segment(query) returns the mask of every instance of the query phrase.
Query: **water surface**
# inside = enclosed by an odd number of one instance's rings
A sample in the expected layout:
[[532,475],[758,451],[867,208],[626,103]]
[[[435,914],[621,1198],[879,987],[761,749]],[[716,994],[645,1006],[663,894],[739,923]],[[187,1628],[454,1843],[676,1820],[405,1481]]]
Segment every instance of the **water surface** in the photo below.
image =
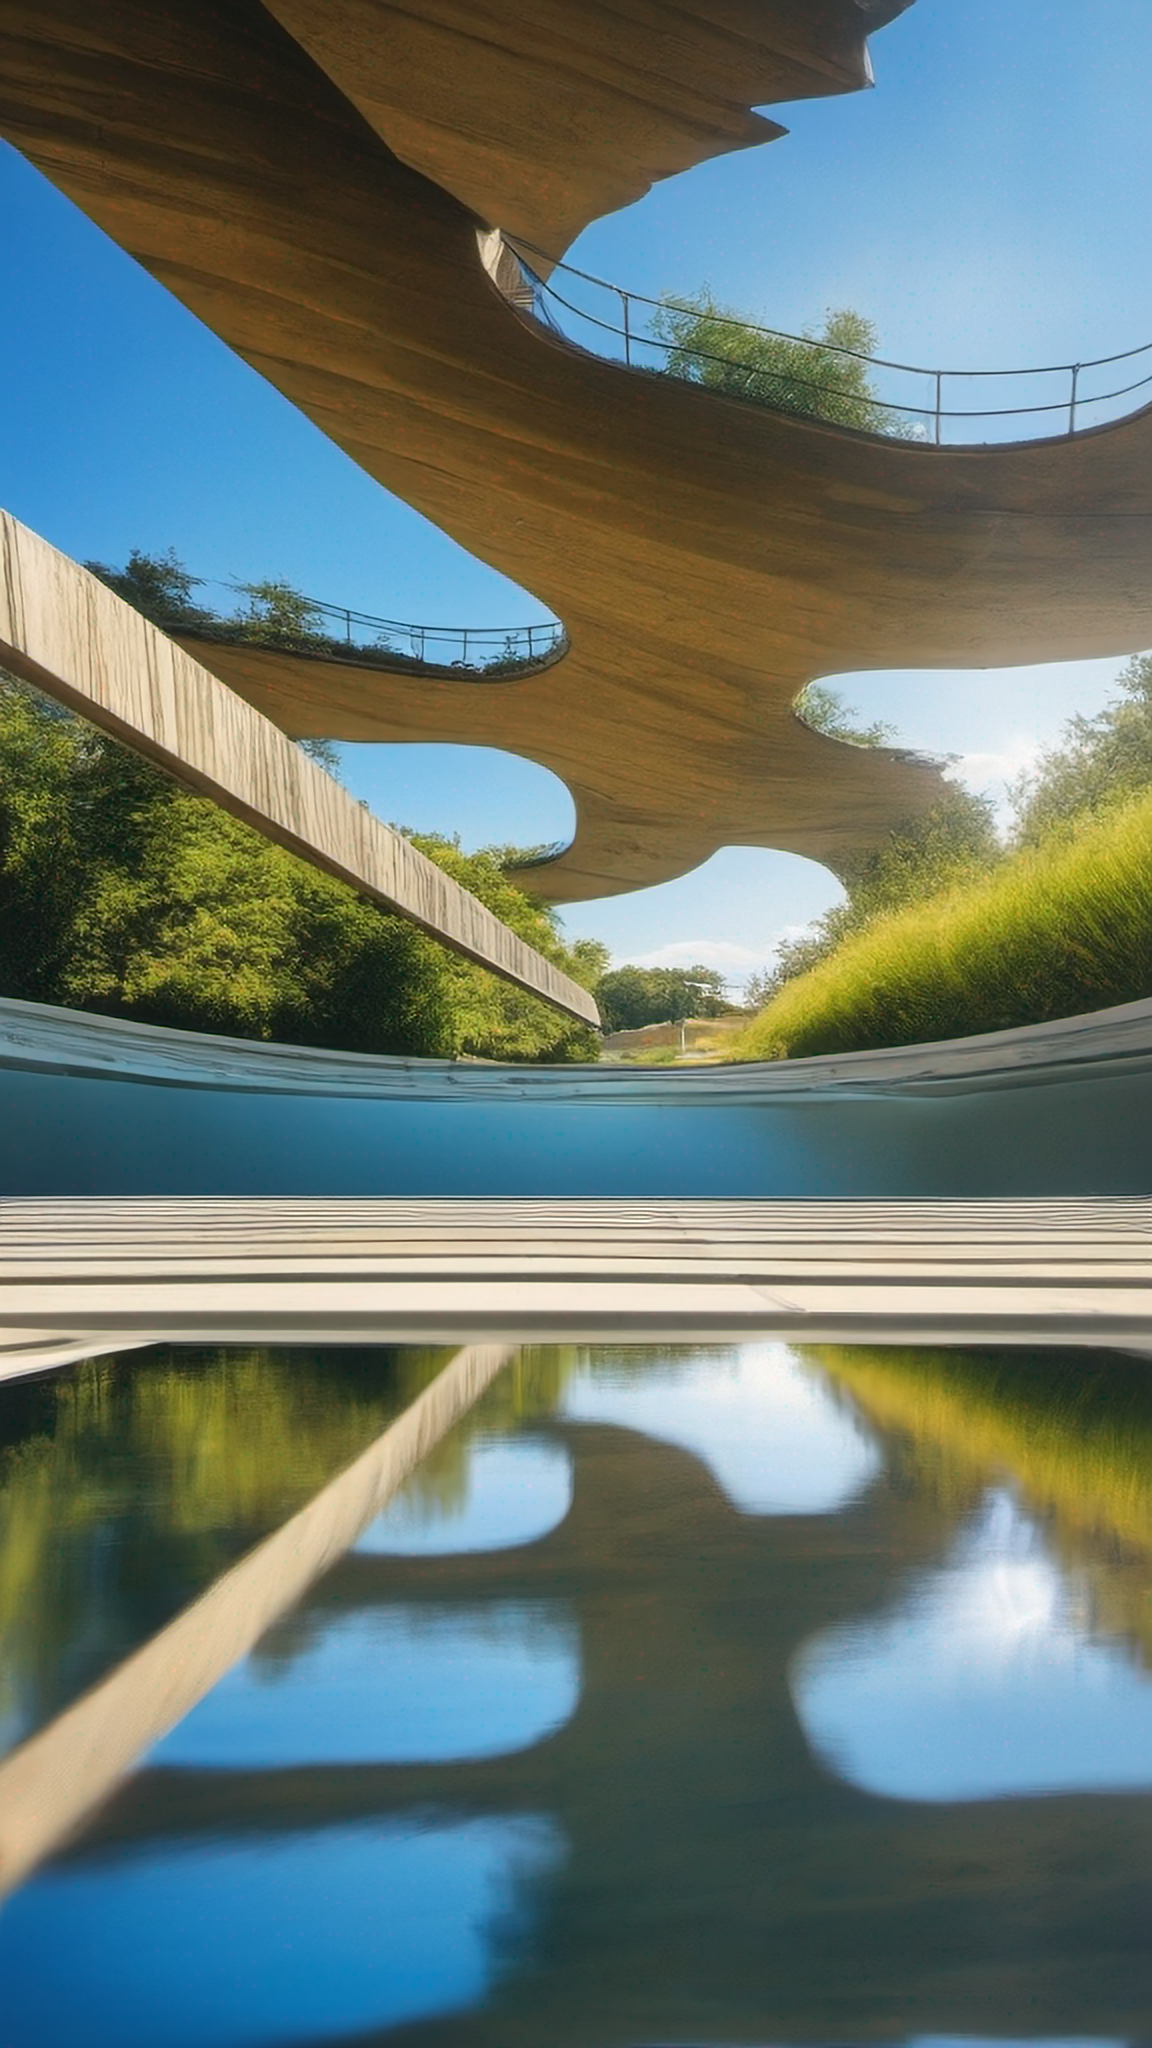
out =
[[[761,1345],[526,1350],[322,1579],[139,1764],[121,1790],[0,1911],[0,2039],[6,2048],[243,2048],[378,2041],[382,2048],[793,2048],[888,2042],[892,2048],[1138,2048],[1152,2022],[1152,1367],[1122,1355],[808,1349]],[[248,1351],[125,1355],[0,1392],[0,1617],[8,1741],[41,1727],[360,1453],[442,1364],[443,1353]]]

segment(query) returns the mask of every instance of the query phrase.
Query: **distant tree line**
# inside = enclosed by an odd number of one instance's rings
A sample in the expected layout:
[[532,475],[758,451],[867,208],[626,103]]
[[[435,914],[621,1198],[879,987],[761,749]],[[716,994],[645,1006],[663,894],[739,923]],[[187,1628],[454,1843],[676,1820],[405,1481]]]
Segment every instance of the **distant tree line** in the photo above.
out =
[[736,1006],[726,998],[724,978],[715,970],[702,965],[678,968],[648,968],[626,965],[603,974],[594,988],[606,1031],[634,1030],[650,1023],[678,1022],[688,1018],[712,1018],[733,1012]]

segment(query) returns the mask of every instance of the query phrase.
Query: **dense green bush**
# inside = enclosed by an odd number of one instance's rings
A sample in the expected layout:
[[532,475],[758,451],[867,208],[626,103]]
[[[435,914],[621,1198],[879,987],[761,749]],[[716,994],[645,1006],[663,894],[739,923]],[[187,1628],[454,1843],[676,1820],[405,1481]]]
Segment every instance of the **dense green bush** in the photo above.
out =
[[[10,678],[0,681],[0,992],[183,1028],[373,1052],[543,1060],[594,1060],[599,1049],[595,1033],[441,947],[415,929],[266,839]],[[532,944],[578,978],[593,982],[602,963],[564,946],[554,917],[516,890],[493,855],[466,855],[447,842],[423,840],[420,846]]]
[[1038,845],[1054,831],[1067,830],[1089,814],[1098,814],[1152,784],[1152,653],[1134,657],[1117,677],[1120,696],[1093,717],[1075,716],[1069,721],[1060,744],[1043,755],[1034,770],[1020,777],[1012,791],[1016,822],[1014,836],[1018,844]]
[[731,1012],[734,1006],[725,998],[723,978],[718,971],[701,965],[684,968],[642,968],[630,964],[603,974],[594,988],[606,1031],[630,1030],[649,1024],[719,1016]]
[[757,1006],[773,1000],[789,983],[839,954],[845,943],[881,917],[907,904],[914,905],[991,871],[1002,855],[989,802],[957,785],[949,785],[940,801],[926,813],[891,833],[880,847],[840,859],[840,874],[848,893],[845,901],[830,908],[798,935],[780,944],[772,966],[748,980],[747,1000]]

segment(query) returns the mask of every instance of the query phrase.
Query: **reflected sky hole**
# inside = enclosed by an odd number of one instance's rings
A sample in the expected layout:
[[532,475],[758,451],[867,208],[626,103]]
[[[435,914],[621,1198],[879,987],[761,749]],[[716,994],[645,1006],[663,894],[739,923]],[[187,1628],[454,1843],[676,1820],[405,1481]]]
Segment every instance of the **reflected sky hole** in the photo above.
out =
[[1137,1790],[1152,1787],[1152,1680],[1125,1649],[1093,1638],[1088,1592],[1055,1565],[1039,1532],[1005,1491],[991,1493],[943,1567],[916,1577],[896,1611],[881,1619],[839,1627],[810,1641],[796,1657],[791,1682],[797,1711],[813,1748],[832,1771],[870,1792],[903,1800],[952,1801],[1075,1790]]
[[579,1632],[574,1618],[557,1604],[496,1602],[476,1608],[394,1605],[341,1616],[284,1656],[255,1653],[227,1675],[158,1746],[151,1759],[158,1765],[210,1768],[287,1767],[308,1764],[436,1762],[501,1755],[538,1742],[570,1719],[579,1698],[581,1666]]
[[881,1469],[879,1455],[858,1422],[779,1344],[753,1344],[712,1353],[702,1351],[656,1364],[646,1359],[641,1372],[625,1365],[587,1366],[568,1384],[563,1412],[575,1420],[621,1425],[692,1452],[705,1463],[735,1508],[748,1514],[822,1514],[836,1511],[861,1493]]
[[529,1932],[523,1893],[559,1862],[563,1841],[552,1822],[529,1817],[422,1826],[417,1832],[382,1824],[323,1829],[306,1835],[104,1860],[79,1871],[49,1872],[9,1902],[0,1921],[0,1975],[4,1988],[4,2048],[159,2048],[253,2048],[340,2035],[467,2007],[481,1998],[492,1978],[496,1954]]
[[503,1549],[537,1541],[564,1520],[572,1500],[572,1473],[570,1456],[562,1446],[525,1438],[472,1441],[466,1448],[460,1493],[447,1495],[425,1483],[422,1467],[360,1538],[355,1548],[362,1553],[403,1556],[447,1555]]

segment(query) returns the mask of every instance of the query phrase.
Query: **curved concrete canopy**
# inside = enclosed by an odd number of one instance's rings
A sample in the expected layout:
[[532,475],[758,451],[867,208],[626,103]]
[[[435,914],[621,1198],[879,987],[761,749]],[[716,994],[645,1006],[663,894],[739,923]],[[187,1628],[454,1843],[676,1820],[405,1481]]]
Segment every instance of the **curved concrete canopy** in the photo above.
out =
[[270,10],[402,161],[442,187],[483,219],[558,255],[592,219],[640,199],[655,181],[716,155],[775,139],[786,131],[751,108],[858,89],[872,81],[865,34],[904,9],[911,0],[813,0],[689,0],[673,10],[633,0],[607,8],[598,0],[489,0],[479,7],[456,0],[424,0],[415,8],[377,0],[273,0]]
[[[503,747],[545,764],[569,784],[578,810],[574,845],[532,878],[554,901],[604,895],[671,878],[732,842],[783,848],[834,863],[936,798],[937,771],[904,756],[843,746],[809,731],[791,713],[793,697],[812,677],[851,669],[995,664],[1128,652],[1152,641],[1152,411],[1068,442],[939,451],[767,412],[585,355],[516,315],[480,266],[475,215],[447,191],[399,161],[307,55],[257,6],[128,0],[102,10],[98,34],[78,0],[11,8],[0,124],[44,171],[377,479],[546,602],[571,631],[572,653],[545,673],[482,690],[241,648],[212,648],[215,672],[290,731],[359,739],[460,741]],[[865,80],[861,10],[854,0],[767,0],[723,18],[758,20],[764,47],[777,31],[835,91]],[[634,188],[570,170],[552,233],[564,235],[583,213]],[[468,148],[443,144],[439,174],[467,189]],[[716,10],[679,11],[689,61]],[[366,35],[359,96],[368,108],[380,69]],[[748,97],[763,89],[764,67],[748,52]],[[649,20],[637,0],[604,29]],[[644,178],[675,163],[652,143]],[[697,156],[724,146],[704,122]],[[840,34],[841,70],[825,61],[833,30]],[[444,24],[432,1],[409,13]]]

